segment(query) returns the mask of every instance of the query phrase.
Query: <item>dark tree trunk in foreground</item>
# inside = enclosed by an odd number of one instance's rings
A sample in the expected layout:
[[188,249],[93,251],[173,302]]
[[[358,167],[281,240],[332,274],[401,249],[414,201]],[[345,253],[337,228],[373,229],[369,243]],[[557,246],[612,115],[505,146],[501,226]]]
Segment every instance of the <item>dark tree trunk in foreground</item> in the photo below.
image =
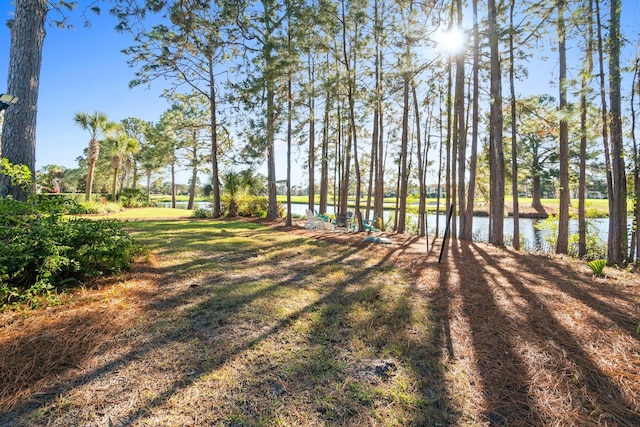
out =
[[626,262],[627,248],[626,220],[627,210],[627,200],[625,164],[623,150],[623,136],[622,129],[620,51],[621,38],[620,29],[620,0],[611,0],[610,11],[611,18],[609,40],[609,83],[610,117],[611,157],[613,198],[609,202],[609,214],[610,222],[608,242],[608,261],[612,264],[620,264]]
[[[5,110],[2,134],[2,145],[0,154],[14,164],[22,164],[27,166],[35,180],[36,118],[43,43],[45,35],[45,22],[49,3],[45,0],[15,0],[15,14],[10,26],[11,35],[7,93],[19,97],[18,102]],[[33,189],[25,189],[11,185],[10,179],[5,176],[0,176],[0,196],[11,195],[18,200],[24,200]]]
[[588,85],[592,75],[593,69],[593,21],[592,16],[593,6],[593,2],[589,1],[587,16],[587,36],[581,86],[580,99],[580,157],[579,180],[578,233],[579,237],[578,248],[578,254],[581,259],[587,255],[586,229],[586,215],[585,208],[586,186],[586,167],[587,145],[587,129]]
[[562,253],[564,254],[568,252],[568,234],[570,194],[569,181],[569,151],[568,130],[567,109],[567,90],[566,75],[567,71],[565,34],[566,34],[564,19],[565,4],[563,0],[558,0],[558,15],[559,61],[559,113],[560,115],[559,140],[559,215],[558,234],[556,246],[556,253]]
[[490,116],[490,222],[489,243],[500,246],[504,245],[504,195],[505,191],[504,176],[504,155],[502,141],[503,118],[502,107],[501,68],[499,54],[499,31],[497,23],[497,14],[495,0],[488,0],[488,17],[490,40],[490,67],[491,71],[490,84],[490,93],[491,99]]
[[509,75],[510,93],[511,99],[510,103],[511,107],[511,136],[512,188],[512,197],[513,241],[512,245],[514,249],[519,250],[520,246],[519,217],[519,199],[517,151],[516,111],[515,74],[514,30],[514,18],[515,0],[511,0],[510,9],[510,22],[509,49],[510,62],[509,69]]

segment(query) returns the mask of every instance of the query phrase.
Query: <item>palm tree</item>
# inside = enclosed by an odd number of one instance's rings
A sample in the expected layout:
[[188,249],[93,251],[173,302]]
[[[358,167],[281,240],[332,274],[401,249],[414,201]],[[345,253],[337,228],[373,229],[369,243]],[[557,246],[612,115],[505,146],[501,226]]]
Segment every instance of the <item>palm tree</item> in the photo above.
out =
[[95,165],[99,156],[100,146],[99,136],[107,131],[115,128],[118,125],[109,121],[107,115],[97,111],[91,114],[83,112],[76,113],[73,121],[83,129],[89,131],[91,136],[88,148],[88,171],[86,181],[86,201],[89,201],[91,197],[94,173]]
[[112,157],[111,165],[114,171],[112,189],[112,201],[116,202],[117,186],[117,179],[119,171],[121,170],[124,159],[128,158],[130,154],[135,154],[139,148],[137,139],[128,136],[122,126],[120,126],[104,140],[107,145],[108,152]]
[[238,198],[245,189],[246,187],[242,175],[232,171],[229,171],[224,177],[223,186],[228,198],[228,208],[227,217],[236,217],[238,214]]

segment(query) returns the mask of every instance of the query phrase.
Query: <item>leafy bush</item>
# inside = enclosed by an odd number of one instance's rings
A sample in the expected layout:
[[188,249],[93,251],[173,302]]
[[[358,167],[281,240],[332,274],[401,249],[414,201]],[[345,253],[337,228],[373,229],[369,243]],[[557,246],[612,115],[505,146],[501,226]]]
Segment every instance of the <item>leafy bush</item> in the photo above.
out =
[[213,209],[199,208],[194,210],[193,215],[194,218],[198,218],[202,219],[203,218],[213,218]]
[[20,202],[10,199],[0,199],[0,288],[0,304],[4,305],[19,302],[37,303],[37,297],[41,295],[49,296],[85,278],[120,272],[131,267],[134,257],[143,250],[123,229],[121,223],[111,220],[68,219],[64,214],[77,212],[78,204],[61,196],[33,196],[26,202]]
[[261,218],[266,216],[268,208],[268,198],[261,196],[246,196],[241,199],[240,204],[240,216],[256,217]]
[[119,196],[123,206],[128,208],[144,206],[147,205],[146,195],[141,189],[135,188],[123,188]]
[[[221,208],[223,216],[233,216],[254,217],[261,218],[266,216],[268,208],[268,199],[263,196],[253,196],[245,193],[232,198],[227,194],[223,194],[221,197]],[[282,212],[284,211],[284,207],[280,205],[279,208],[282,217]],[[230,207],[236,211],[234,216],[233,212],[229,212]]]
[[82,213],[87,214],[104,214],[114,212],[118,212],[122,210],[120,206],[116,203],[109,202],[105,201],[85,201],[81,202]]
[[[586,258],[590,259],[594,259],[606,256],[607,248],[606,243],[601,240],[599,236],[598,229],[591,221],[586,220],[586,236],[587,253]],[[559,225],[557,216],[553,215],[535,225],[536,228],[545,232],[544,236],[544,240],[547,244],[549,248],[555,248],[558,238],[558,229]],[[569,235],[569,251],[572,256],[578,256],[578,247],[579,235],[576,233]]]

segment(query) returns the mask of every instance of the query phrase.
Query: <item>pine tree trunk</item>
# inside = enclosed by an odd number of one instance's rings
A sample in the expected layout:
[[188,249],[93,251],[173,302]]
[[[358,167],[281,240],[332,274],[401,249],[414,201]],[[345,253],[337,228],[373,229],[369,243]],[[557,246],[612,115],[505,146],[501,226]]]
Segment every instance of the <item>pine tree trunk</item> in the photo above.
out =
[[150,204],[150,200],[151,184],[151,170],[147,170],[146,172],[147,184],[146,182],[147,196],[147,204]]
[[510,58],[509,73],[509,77],[511,101],[511,149],[512,153],[511,164],[512,168],[511,172],[512,176],[512,199],[513,241],[512,245],[515,250],[520,250],[519,215],[519,204],[518,173],[517,150],[516,113],[515,73],[514,33],[515,29],[513,24],[514,18],[515,0],[511,0],[510,9],[510,22],[509,51]]
[[[197,166],[194,162],[194,166],[192,168],[192,172],[189,193],[189,197],[188,202],[187,209],[191,210],[194,209],[195,198],[195,194],[197,178]],[[194,146],[194,157],[195,159],[195,155],[196,149]]]
[[490,39],[490,93],[491,97],[490,116],[490,220],[489,243],[500,246],[504,245],[504,204],[505,188],[504,179],[504,157],[502,141],[503,118],[502,109],[501,68],[499,53],[499,30],[497,24],[497,14],[495,0],[488,0],[488,19]]
[[[49,3],[45,0],[15,0],[15,14],[10,26],[10,45],[7,94],[18,97],[18,102],[5,110],[4,117],[0,154],[14,165],[22,164],[28,167],[35,183],[35,162],[37,106],[41,67],[43,42],[45,37],[45,22]],[[25,200],[34,188],[24,188],[12,185],[11,181],[8,176],[0,175],[0,196],[12,195],[16,200]]]
[[426,167],[426,161],[423,157],[423,152],[421,134],[420,123],[419,104],[417,95],[415,82],[412,80],[411,85],[413,104],[415,112],[416,136],[416,148],[418,167],[419,200],[418,215],[418,232],[419,236],[424,236],[426,232],[425,227],[425,209],[426,185],[425,181]]
[[309,83],[312,88],[309,97],[309,138],[308,153],[309,157],[308,164],[308,172],[309,176],[308,183],[308,190],[309,194],[308,207],[313,212],[315,208],[315,164],[316,160],[315,149],[315,75],[314,64],[310,53],[309,55],[308,63]]
[[566,74],[567,70],[566,57],[566,46],[565,37],[566,33],[564,20],[565,4],[564,0],[558,0],[558,13],[559,63],[559,112],[560,116],[559,120],[560,126],[559,137],[559,219],[556,252],[564,254],[568,252],[568,234],[570,193],[569,182],[569,153],[567,107],[567,89]]
[[589,88],[588,84],[592,77],[593,67],[593,61],[592,57],[593,51],[593,2],[589,1],[587,16],[587,38],[586,42],[584,70],[582,76],[580,99],[580,154],[578,208],[578,255],[581,259],[587,255],[585,198],[586,196],[586,167],[587,145],[587,115],[588,101],[587,97]]
[[176,207],[176,194],[175,173],[176,166],[175,153],[175,147],[174,149],[171,165],[171,202],[172,204],[171,206],[174,210]]
[[278,217],[276,191],[275,155],[274,145],[275,135],[275,96],[273,82],[267,81],[267,120],[266,127],[267,149],[267,183],[268,201],[267,218],[273,220]]
[[617,265],[626,262],[627,250],[626,217],[627,207],[626,175],[625,168],[622,126],[620,52],[621,37],[620,30],[620,0],[611,0],[610,5],[609,62],[610,127],[611,145],[611,157],[613,198],[609,200],[610,224],[608,243],[608,262]]
[[217,105],[215,85],[215,77],[214,73],[213,60],[210,59],[209,66],[209,79],[210,83],[209,88],[210,113],[211,141],[211,156],[212,178],[211,182],[213,199],[212,214],[214,218],[219,218],[221,215],[220,190],[219,178],[218,157],[217,122]]
[[[456,209],[459,215],[460,227],[460,236],[470,234],[466,231],[469,227],[466,206],[466,190],[465,186],[467,138],[465,114],[465,56],[464,50],[456,55],[456,93],[455,108],[457,120],[457,181],[458,205]],[[457,16],[457,24],[461,29],[463,20],[462,7],[462,0],[456,0]]]
[[328,161],[329,141],[329,122],[330,98],[329,91],[327,90],[326,96],[324,117],[322,142],[321,153],[321,162],[320,194],[320,200],[319,211],[322,215],[326,213],[328,201],[329,181],[329,165]]
[[640,239],[638,227],[640,220],[640,154],[635,131],[637,123],[635,105],[635,97],[640,91],[640,83],[638,83],[638,78],[640,71],[640,58],[636,58],[632,88],[631,105],[631,132],[633,144],[633,182],[634,184],[632,238],[630,248],[629,262],[636,262],[640,257]]
[[406,225],[405,223],[406,217],[406,203],[408,188],[408,175],[407,171],[408,153],[408,137],[409,129],[408,125],[409,107],[409,76],[405,74],[403,85],[403,104],[402,127],[400,161],[399,186],[398,199],[397,224],[396,233],[404,233]]
[[461,234],[462,239],[470,241],[472,237],[476,177],[479,115],[479,73],[480,39],[478,25],[478,21],[477,0],[473,0],[473,18],[474,22],[473,33],[474,42],[473,53],[473,64],[472,79],[473,83],[472,106],[472,132],[471,151],[469,163],[469,182],[467,190],[467,214],[466,227]]

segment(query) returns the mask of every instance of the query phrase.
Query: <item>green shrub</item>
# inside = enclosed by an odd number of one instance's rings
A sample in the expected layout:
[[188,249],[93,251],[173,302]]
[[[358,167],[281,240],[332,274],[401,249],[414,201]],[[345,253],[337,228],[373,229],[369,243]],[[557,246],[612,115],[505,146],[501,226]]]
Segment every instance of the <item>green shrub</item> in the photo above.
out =
[[[268,199],[263,196],[254,196],[245,193],[232,198],[227,194],[223,194],[221,197],[221,212],[223,216],[232,216],[253,217],[262,218],[266,216],[268,208]],[[280,204],[279,205],[280,217],[284,211],[284,207]],[[231,206],[232,212],[229,211]]]
[[103,201],[83,201],[81,203],[82,213],[87,214],[103,214],[122,211],[121,207],[116,203],[109,202]]
[[246,196],[241,199],[240,204],[240,210],[239,214],[242,216],[253,217],[261,218],[266,216],[268,208],[268,198],[261,196]]
[[0,305],[21,302],[36,304],[40,295],[51,296],[71,285],[89,277],[115,273],[128,269],[136,256],[143,250],[123,229],[121,223],[111,220],[68,219],[66,213],[74,213],[79,205],[60,196],[33,196],[26,202],[19,202],[9,199],[0,199],[0,226]]
[[[586,220],[586,240],[587,250],[586,259],[595,259],[606,255],[607,249],[606,243],[601,240],[599,236],[598,228],[594,225],[592,221]],[[547,244],[549,248],[555,248],[558,238],[558,232],[559,224],[557,216],[553,215],[535,225],[537,229],[545,231],[544,240]],[[569,235],[569,251],[572,256],[578,257],[578,249],[579,235],[575,233]]]
[[193,215],[194,218],[201,218],[199,219],[208,218],[213,218],[213,209],[199,208],[194,210]]
[[123,206],[128,208],[144,206],[148,204],[146,199],[146,195],[141,189],[135,188],[123,188],[119,196],[121,202]]

